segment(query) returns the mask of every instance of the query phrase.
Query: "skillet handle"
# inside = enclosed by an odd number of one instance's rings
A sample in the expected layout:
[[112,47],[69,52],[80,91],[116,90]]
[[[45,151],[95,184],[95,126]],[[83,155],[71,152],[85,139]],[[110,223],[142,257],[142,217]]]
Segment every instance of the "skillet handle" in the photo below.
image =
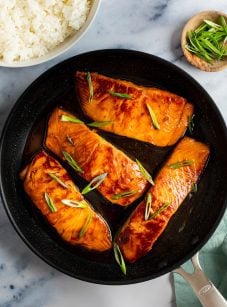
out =
[[180,274],[191,286],[194,292],[204,307],[227,307],[227,302],[225,299],[213,284],[205,275],[202,270],[199,262],[198,253],[193,256],[191,260],[194,268],[194,272],[191,274],[187,273],[184,269],[180,267],[174,270],[174,272]]

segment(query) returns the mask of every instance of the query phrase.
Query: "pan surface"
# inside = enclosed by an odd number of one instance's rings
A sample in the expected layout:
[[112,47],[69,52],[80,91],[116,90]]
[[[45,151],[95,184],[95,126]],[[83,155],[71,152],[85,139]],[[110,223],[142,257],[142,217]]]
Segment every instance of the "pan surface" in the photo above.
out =
[[[1,177],[1,192],[4,206],[9,217],[16,230],[28,246],[42,259],[57,269],[73,277],[92,282],[107,284],[127,284],[148,280],[169,272],[186,261],[202,247],[213,233],[225,211],[227,200],[227,165],[226,161],[227,143],[227,132],[225,124],[216,106],[205,90],[193,79],[183,71],[172,64],[157,57],[136,51],[122,50],[100,50],[79,55],[69,59],[55,66],[46,72],[33,82],[18,100],[10,114],[2,134],[0,153]],[[23,191],[18,175],[23,165],[28,162],[34,152],[41,149],[47,120],[51,111],[58,105],[83,117],[79,102],[74,89],[74,74],[76,70],[89,71],[95,71],[112,77],[116,77],[132,81],[145,86],[153,86],[173,92],[186,98],[195,105],[195,127],[192,137],[207,143],[211,146],[211,155],[207,166],[200,179],[198,190],[191,198],[187,198],[169,223],[165,231],[148,254],[134,264],[127,264],[127,276],[123,275],[115,262],[112,254],[89,254],[78,248],[73,248],[62,242],[55,233],[45,222],[37,211],[33,207]],[[116,136],[107,133],[99,132],[104,137],[131,156],[138,159],[155,175],[174,147],[160,148],[145,143]],[[103,199],[98,192],[88,193],[88,199],[93,205],[107,220],[110,224],[113,236],[121,224],[136,204],[125,210],[112,205]],[[80,188],[83,180],[76,176],[68,169],[74,181]]]

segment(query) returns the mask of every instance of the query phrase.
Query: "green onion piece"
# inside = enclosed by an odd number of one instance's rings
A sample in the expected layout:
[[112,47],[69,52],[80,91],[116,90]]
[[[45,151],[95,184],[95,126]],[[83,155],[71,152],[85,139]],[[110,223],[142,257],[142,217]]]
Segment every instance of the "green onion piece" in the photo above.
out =
[[127,191],[121,193],[115,194],[111,196],[111,199],[116,200],[123,198],[124,198],[128,197],[137,193],[137,191],[129,191],[131,190]]
[[68,152],[64,151],[62,151],[64,157],[70,166],[78,172],[81,173],[83,173],[83,171],[77,163]]
[[66,184],[59,178],[53,173],[48,172],[48,175],[57,182],[63,187],[68,189],[70,187]]
[[107,175],[107,173],[102,173],[104,174],[99,175],[92,179],[90,183],[83,189],[81,193],[84,195],[85,194],[86,194],[95,189],[101,184],[106,177]]
[[217,48],[209,41],[207,39],[201,38],[201,40],[206,48],[207,49],[211,51],[212,52],[218,56],[216,57],[220,57],[222,56],[222,52]]
[[223,28],[227,36],[227,24],[225,19],[224,16],[220,16],[220,21]]
[[161,130],[160,129],[160,127],[155,114],[150,105],[148,104],[146,104],[148,111],[152,121],[152,123],[155,129]]
[[188,129],[191,135],[193,133],[194,127],[195,126],[194,121],[195,114],[192,114],[192,115],[188,117]]
[[87,206],[87,204],[84,200],[80,201],[72,200],[68,199],[65,199],[61,200],[62,203],[67,206],[77,208],[86,208]]
[[111,95],[117,97],[127,99],[132,99],[134,98],[130,95],[126,93],[122,93],[116,92],[110,90],[106,91]]
[[186,166],[187,166],[191,165],[195,162],[191,160],[186,160],[182,161],[179,161],[175,163],[169,165],[169,168],[174,169],[175,169]]
[[209,20],[206,20],[205,18],[204,22],[209,26],[212,28],[216,28],[219,29],[222,27],[220,25],[216,23]]
[[67,134],[66,138],[68,142],[72,145],[74,145],[74,142],[72,138],[68,135]]
[[149,219],[152,220],[150,219],[154,219],[166,209],[171,203],[167,202],[169,203],[166,203],[163,205],[155,212],[151,215],[150,215]]
[[196,193],[197,191],[197,184],[195,183],[193,183],[191,189],[191,193]]
[[80,231],[79,234],[79,238],[83,238],[82,237],[86,232],[91,222],[92,218],[92,216],[93,216],[91,212],[89,212],[89,214],[84,225]]
[[152,204],[152,196],[150,192],[148,194],[147,192],[146,200],[146,204],[144,218],[146,222],[148,219],[149,219],[151,206]]
[[202,24],[196,29],[187,33],[187,37],[188,41],[185,47],[187,50],[211,64],[213,60],[223,60],[227,53],[225,48],[225,44],[227,35],[227,27],[226,20],[224,16],[220,16],[220,24],[214,22],[210,20],[204,20]]
[[125,262],[123,256],[119,247],[115,242],[114,245],[114,256],[116,261],[120,267],[122,272],[123,272],[124,275],[126,275],[126,267]]
[[88,71],[86,76],[87,80],[89,89],[89,103],[90,103],[92,102],[94,93],[93,88],[91,77],[90,71],[89,73]]
[[52,200],[48,194],[49,193],[45,192],[44,195],[45,200],[49,208],[52,213],[57,211],[57,210]]
[[178,230],[179,233],[183,231],[186,225],[186,221],[184,221],[181,226]]
[[194,32],[197,34],[198,34],[207,28],[207,24],[203,22],[197,29],[196,28]]
[[96,121],[94,122],[86,124],[91,127],[100,127],[108,125],[114,123],[111,121]]
[[136,158],[136,162],[138,166],[141,173],[145,179],[149,181],[152,185],[156,185],[155,184],[153,180],[152,177],[148,172],[143,166],[139,160],[137,159]]
[[79,124],[83,124],[83,121],[80,120],[74,117],[69,116],[65,115],[62,115],[61,117],[61,121],[66,122],[76,123]]

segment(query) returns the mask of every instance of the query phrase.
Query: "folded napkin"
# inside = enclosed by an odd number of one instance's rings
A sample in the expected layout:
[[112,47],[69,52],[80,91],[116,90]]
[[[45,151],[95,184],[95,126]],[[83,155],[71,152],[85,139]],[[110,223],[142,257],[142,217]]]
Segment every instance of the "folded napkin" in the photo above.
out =
[[[207,243],[201,250],[199,254],[199,258],[201,266],[205,274],[227,300],[227,210],[224,216],[215,232],[211,238]],[[200,307],[202,306],[198,299],[195,295],[189,284],[178,274],[174,273],[174,278],[176,301],[177,307],[186,307],[191,306],[196,307]],[[186,271],[191,272],[191,262],[189,261],[182,266]]]

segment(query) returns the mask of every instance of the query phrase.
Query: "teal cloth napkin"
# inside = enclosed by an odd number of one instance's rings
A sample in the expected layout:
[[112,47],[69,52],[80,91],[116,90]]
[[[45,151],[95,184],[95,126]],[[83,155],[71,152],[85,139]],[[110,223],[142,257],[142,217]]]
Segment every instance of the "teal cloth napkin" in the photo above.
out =
[[[199,253],[199,260],[202,268],[205,274],[227,300],[227,210],[224,216],[215,232],[211,238]],[[195,295],[189,284],[178,274],[174,273],[174,281],[176,300],[177,307],[186,307],[190,306],[197,307],[201,307],[201,304]],[[187,261],[182,267],[187,271],[192,273],[192,268],[191,261]]]

